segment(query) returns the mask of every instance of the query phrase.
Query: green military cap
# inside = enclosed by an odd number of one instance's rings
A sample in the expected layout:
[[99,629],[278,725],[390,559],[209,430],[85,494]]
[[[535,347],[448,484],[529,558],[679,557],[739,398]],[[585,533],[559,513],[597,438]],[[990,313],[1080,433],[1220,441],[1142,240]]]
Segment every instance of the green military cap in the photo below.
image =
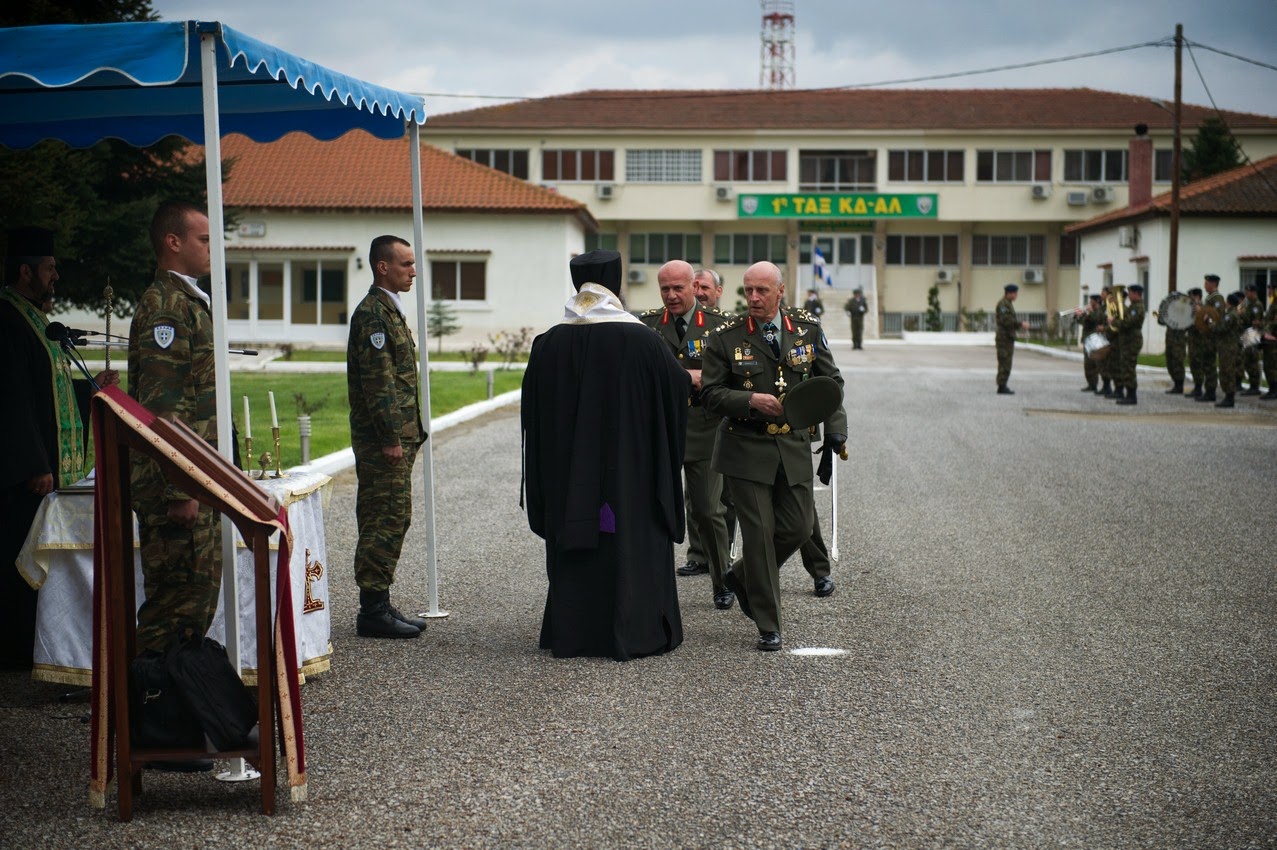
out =
[[793,429],[807,428],[824,421],[839,408],[843,399],[843,390],[833,378],[825,376],[816,376],[803,381],[784,395],[783,404],[786,419]]

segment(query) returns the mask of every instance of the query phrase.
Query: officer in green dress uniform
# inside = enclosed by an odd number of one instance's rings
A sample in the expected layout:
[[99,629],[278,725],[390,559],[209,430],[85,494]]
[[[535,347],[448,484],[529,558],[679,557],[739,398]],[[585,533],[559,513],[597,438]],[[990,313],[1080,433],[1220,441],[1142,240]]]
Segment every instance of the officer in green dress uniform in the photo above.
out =
[[[780,306],[785,290],[778,267],[766,261],[752,265],[743,276],[748,315],[726,322],[710,334],[703,358],[702,402],[713,415],[722,417],[712,467],[724,475],[735,504],[743,542],[743,557],[725,577],[725,585],[736,593],[743,611],[755,621],[759,634],[756,648],[770,652],[781,648],[782,621],[779,594],[779,566],[810,537],[814,523],[813,482],[809,429],[789,427],[781,400],[787,390],[814,376],[828,376],[842,386],[841,376],[816,319],[806,312]],[[841,405],[824,422],[823,453],[840,453],[846,442],[847,418]]]
[[657,278],[664,307],[641,312],[638,318],[657,333],[692,379],[683,467],[686,481],[686,507],[688,528],[696,528],[696,538],[703,562],[692,561],[675,572],[686,577],[706,571],[711,575],[714,606],[722,611],[732,607],[735,595],[723,584],[723,577],[729,567],[729,546],[724,504],[721,500],[723,477],[711,468],[711,458],[720,417],[711,414],[703,407],[700,393],[703,349],[712,330],[731,317],[703,305],[696,297],[693,266],[681,260],[671,260],[660,268]]
[[865,315],[869,309],[862,288],[853,289],[853,296],[844,304],[844,309],[850,318],[853,344],[853,350],[863,350],[863,336]]
[[347,377],[352,447],[356,462],[358,538],[354,558],[354,574],[360,593],[360,608],[356,623],[359,636],[379,638],[414,638],[426,628],[425,619],[402,614],[390,601],[390,589],[411,517],[411,474],[417,452],[427,436],[422,423],[416,349],[399,296],[412,288],[416,273],[414,253],[408,241],[387,234],[372,241],[368,257],[374,283],[351,316],[347,353]]

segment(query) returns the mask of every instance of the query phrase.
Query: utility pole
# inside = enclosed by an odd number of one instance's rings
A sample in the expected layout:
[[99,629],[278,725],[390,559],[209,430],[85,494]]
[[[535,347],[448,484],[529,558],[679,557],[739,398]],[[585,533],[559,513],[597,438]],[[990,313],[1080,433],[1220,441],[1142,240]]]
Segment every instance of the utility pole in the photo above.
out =
[[1175,69],[1174,92],[1172,174],[1168,270],[1168,292],[1177,292],[1179,224],[1181,176],[1182,61],[1183,31],[1182,24],[1177,24],[1175,38]]

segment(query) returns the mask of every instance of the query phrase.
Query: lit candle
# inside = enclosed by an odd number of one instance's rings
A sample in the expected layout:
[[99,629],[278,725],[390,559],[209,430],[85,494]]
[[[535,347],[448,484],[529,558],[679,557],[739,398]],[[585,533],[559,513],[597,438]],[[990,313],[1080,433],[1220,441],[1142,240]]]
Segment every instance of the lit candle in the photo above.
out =
[[275,397],[273,391],[268,391],[272,422],[272,428],[279,428],[278,422],[275,401]]
[[243,398],[244,419],[245,425],[245,437],[251,439],[251,426],[249,402],[248,396],[246,394]]

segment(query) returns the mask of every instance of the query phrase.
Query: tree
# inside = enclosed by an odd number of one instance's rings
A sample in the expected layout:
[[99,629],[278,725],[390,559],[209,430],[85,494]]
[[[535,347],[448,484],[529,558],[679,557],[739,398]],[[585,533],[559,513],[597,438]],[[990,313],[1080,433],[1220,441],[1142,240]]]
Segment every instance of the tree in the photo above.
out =
[[[29,223],[54,229],[60,276],[57,302],[61,307],[102,308],[101,293],[110,277],[116,315],[126,317],[154,275],[154,255],[147,232],[154,210],[162,200],[177,199],[206,204],[203,156],[191,156],[192,145],[177,137],[169,137],[146,149],[135,148],[118,141],[105,141],[83,150],[72,149],[58,141],[46,141],[24,150],[0,149],[0,220],[6,228]],[[157,19],[149,0],[74,0],[63,2],[37,1],[10,5],[0,16],[1,26],[149,21]]]
[[928,292],[928,308],[926,316],[926,331],[938,332],[943,330],[943,322],[939,298],[939,286],[933,285]]
[[1203,121],[1188,148],[1183,151],[1182,178],[1186,184],[1240,166],[1243,161],[1241,147],[1224,120],[1217,116],[1210,116]]
[[427,311],[427,332],[439,341],[438,351],[442,354],[442,341],[445,336],[455,334],[460,328],[455,310],[448,302],[440,300],[433,300]]

